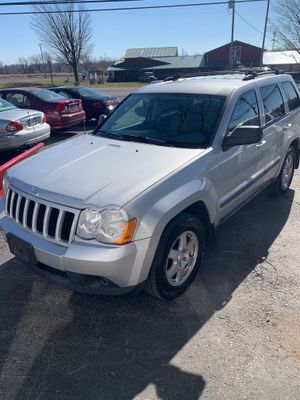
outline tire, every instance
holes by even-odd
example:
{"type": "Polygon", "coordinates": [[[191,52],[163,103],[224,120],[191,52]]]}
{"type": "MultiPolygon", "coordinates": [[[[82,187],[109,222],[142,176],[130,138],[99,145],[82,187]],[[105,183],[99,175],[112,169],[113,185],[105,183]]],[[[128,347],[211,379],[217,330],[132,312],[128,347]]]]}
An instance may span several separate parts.
{"type": "Polygon", "coordinates": [[[145,289],[149,294],[160,299],[169,300],[181,295],[192,283],[200,267],[204,249],[205,239],[204,228],[199,219],[192,214],[182,213],[173,219],[166,227],[162,235],[155,254],[146,284],[145,289]],[[186,250],[182,252],[181,247],[186,250]]]}
{"type": "Polygon", "coordinates": [[[271,193],[275,195],[281,195],[285,194],[288,190],[292,181],[295,169],[296,161],[296,153],[294,148],[290,147],[287,152],[284,162],[279,175],[276,179],[270,186],[269,188],[271,193]]]}

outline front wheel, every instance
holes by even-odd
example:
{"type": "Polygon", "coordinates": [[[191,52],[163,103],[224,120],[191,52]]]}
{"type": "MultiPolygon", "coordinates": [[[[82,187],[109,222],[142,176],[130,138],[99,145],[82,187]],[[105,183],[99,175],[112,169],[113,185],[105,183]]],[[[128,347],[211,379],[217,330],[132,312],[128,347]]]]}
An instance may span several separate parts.
{"type": "Polygon", "coordinates": [[[171,221],[163,233],[157,248],[148,278],[145,290],[150,294],[161,299],[172,299],[183,293],[190,285],[193,281],[200,267],[204,248],[204,229],[199,219],[192,215],[187,213],[182,213],[171,221]]]}
{"type": "Polygon", "coordinates": [[[277,195],[281,195],[287,192],[289,188],[293,178],[296,162],[296,153],[294,148],[290,146],[287,153],[281,170],[279,175],[275,181],[270,185],[270,189],[273,194],[277,195]]]}

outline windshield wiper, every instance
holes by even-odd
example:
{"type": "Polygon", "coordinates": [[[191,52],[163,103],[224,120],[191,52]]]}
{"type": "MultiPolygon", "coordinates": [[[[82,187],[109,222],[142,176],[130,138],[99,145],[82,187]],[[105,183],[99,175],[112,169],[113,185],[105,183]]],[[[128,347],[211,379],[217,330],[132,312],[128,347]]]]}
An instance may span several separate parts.
{"type": "Polygon", "coordinates": [[[123,140],[134,141],[138,142],[154,144],[172,147],[174,147],[174,145],[162,139],[139,135],[138,136],[121,133],[117,133],[109,130],[98,130],[103,133],[107,136],[116,138],[118,140],[123,140]]]}
{"type": "Polygon", "coordinates": [[[173,147],[174,146],[170,143],[162,139],[145,136],[133,136],[129,135],[131,139],[138,141],[138,142],[142,142],[146,143],[162,145],[167,146],[173,147]]]}

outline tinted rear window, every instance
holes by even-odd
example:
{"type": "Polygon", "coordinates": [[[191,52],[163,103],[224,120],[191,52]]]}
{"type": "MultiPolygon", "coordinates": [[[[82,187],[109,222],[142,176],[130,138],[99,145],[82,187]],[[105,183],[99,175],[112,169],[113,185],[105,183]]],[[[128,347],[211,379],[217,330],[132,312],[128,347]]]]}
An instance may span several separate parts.
{"type": "Polygon", "coordinates": [[[285,115],[283,99],[277,84],[270,85],[264,86],[260,88],[260,92],[262,97],[265,116],[265,123],[268,124],[273,122],[285,115]]]}
{"type": "Polygon", "coordinates": [[[0,99],[0,111],[5,111],[11,109],[15,109],[16,107],[12,104],[5,100],[1,98],[0,99]]]}
{"type": "Polygon", "coordinates": [[[35,89],[37,90],[33,90],[32,93],[43,100],[47,101],[58,100],[65,100],[65,97],[59,94],[46,89],[35,89]]]}
{"type": "Polygon", "coordinates": [[[79,87],[75,89],[73,89],[74,93],[75,91],[79,93],[80,95],[80,96],[84,97],[101,96],[101,97],[105,95],[104,94],[96,90],[84,87],[79,87]]]}
{"type": "Polygon", "coordinates": [[[282,86],[284,90],[284,92],[287,98],[288,102],[289,109],[290,111],[298,107],[299,107],[300,103],[299,97],[292,83],[287,81],[288,82],[282,82],[282,86]]]}

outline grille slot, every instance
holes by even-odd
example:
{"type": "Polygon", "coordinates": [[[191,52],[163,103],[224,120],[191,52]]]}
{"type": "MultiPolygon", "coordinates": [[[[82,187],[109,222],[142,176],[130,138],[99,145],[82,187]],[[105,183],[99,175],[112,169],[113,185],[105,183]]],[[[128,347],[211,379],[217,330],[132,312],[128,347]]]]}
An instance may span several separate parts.
{"type": "Polygon", "coordinates": [[[34,201],[31,200],[29,203],[27,214],[26,222],[26,226],[31,229],[32,229],[32,225],[33,213],[35,204],[34,201]]]}
{"type": "Polygon", "coordinates": [[[6,211],[7,215],[25,228],[37,234],[47,238],[51,241],[57,242],[63,244],[69,244],[73,240],[77,221],[77,214],[75,210],[73,212],[66,207],[54,207],[23,195],[9,188],[6,197],[6,211]]]}
{"type": "Polygon", "coordinates": [[[44,216],[45,216],[46,206],[44,204],[40,204],[40,206],[37,215],[36,230],[40,233],[42,234],[43,232],[44,216]]]}

